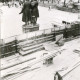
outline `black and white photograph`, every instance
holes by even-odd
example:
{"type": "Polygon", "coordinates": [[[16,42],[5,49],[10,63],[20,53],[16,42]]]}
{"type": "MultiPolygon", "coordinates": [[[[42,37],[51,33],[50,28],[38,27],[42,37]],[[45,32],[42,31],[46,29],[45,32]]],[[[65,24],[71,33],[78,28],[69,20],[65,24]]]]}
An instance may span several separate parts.
{"type": "Polygon", "coordinates": [[[0,80],[80,80],[80,0],[0,0],[0,80]]]}

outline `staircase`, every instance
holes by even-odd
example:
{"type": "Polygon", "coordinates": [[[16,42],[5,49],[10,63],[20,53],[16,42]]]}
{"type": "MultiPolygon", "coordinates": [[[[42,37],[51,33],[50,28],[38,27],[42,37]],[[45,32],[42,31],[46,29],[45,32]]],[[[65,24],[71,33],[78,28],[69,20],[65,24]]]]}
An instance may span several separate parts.
{"type": "Polygon", "coordinates": [[[18,46],[19,45],[20,46],[20,50],[19,51],[20,55],[24,56],[31,53],[41,50],[43,50],[44,49],[43,44],[43,43],[50,42],[53,40],[53,34],[47,34],[49,35],[45,35],[41,37],[35,38],[37,39],[30,40],[26,40],[22,42],[19,42],[18,46]]]}

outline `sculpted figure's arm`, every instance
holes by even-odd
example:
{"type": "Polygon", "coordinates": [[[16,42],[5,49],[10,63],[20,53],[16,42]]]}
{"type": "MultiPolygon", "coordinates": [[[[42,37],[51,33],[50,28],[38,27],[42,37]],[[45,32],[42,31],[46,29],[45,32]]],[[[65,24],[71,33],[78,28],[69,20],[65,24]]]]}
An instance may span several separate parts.
{"type": "Polygon", "coordinates": [[[19,14],[23,13],[25,8],[25,2],[23,6],[23,7],[20,13],[19,14]]]}

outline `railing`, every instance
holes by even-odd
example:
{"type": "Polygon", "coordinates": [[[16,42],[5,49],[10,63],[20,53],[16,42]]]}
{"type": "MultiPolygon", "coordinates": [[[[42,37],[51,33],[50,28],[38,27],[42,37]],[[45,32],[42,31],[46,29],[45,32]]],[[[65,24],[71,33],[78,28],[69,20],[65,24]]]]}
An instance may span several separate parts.
{"type": "Polygon", "coordinates": [[[36,40],[36,39],[41,37],[47,35],[53,34],[54,37],[53,38],[55,38],[55,36],[59,34],[63,34],[65,38],[67,38],[73,36],[75,37],[76,36],[80,35],[80,24],[78,25],[74,24],[76,25],[72,25],[72,26],[65,29],[65,27],[63,28],[59,26],[60,27],[56,26],[56,28],[54,25],[54,28],[47,29],[36,31],[23,34],[22,35],[18,35],[4,39],[5,40],[1,39],[0,41],[0,45],[1,57],[4,56],[6,55],[4,54],[10,54],[8,55],[13,54],[14,54],[18,52],[18,43],[25,41],[32,40],[36,40]]]}
{"type": "Polygon", "coordinates": [[[9,53],[9,55],[12,54],[14,54],[18,52],[18,47],[17,49],[18,45],[17,47],[18,43],[29,40],[36,40],[36,39],[49,34],[54,33],[54,29],[52,28],[50,29],[48,29],[36,31],[27,33],[20,35],[13,36],[8,38],[2,39],[0,41],[0,46],[1,56],[3,56],[3,57],[7,54],[9,53]]]}

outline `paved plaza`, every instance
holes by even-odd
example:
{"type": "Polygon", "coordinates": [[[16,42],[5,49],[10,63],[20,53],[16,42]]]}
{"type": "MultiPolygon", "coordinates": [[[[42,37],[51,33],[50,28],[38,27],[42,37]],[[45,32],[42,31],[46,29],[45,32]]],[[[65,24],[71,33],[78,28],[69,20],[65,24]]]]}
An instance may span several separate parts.
{"type": "MultiPolygon", "coordinates": [[[[2,67],[10,66],[9,65],[17,62],[17,61],[19,62],[25,59],[29,59],[35,57],[37,58],[34,60],[29,61],[15,66],[1,71],[1,77],[3,77],[3,76],[8,74],[17,73],[21,70],[24,69],[29,71],[22,73],[24,74],[20,74],[13,76],[11,77],[13,78],[9,77],[11,78],[7,80],[21,80],[19,79],[23,80],[21,79],[26,80],[44,80],[42,79],[47,80],[54,80],[54,75],[55,71],[57,71],[64,70],[62,71],[61,72],[61,73],[63,72],[64,75],[67,69],[68,70],[70,68],[72,69],[76,65],[80,64],[79,61],[80,63],[80,55],[77,53],[76,53],[72,51],[79,49],[80,51],[80,38],[78,39],[76,39],[65,43],[64,46],[60,47],[58,50],[58,52],[61,48],[61,50],[64,49],[61,53],[62,54],[58,54],[54,59],[53,57],[53,64],[49,65],[43,65],[43,61],[39,61],[41,62],[34,64],[33,63],[43,57],[42,55],[43,53],[47,53],[50,54],[50,52],[44,50],[36,52],[36,53],[23,57],[20,57],[14,58],[14,56],[11,56],[15,59],[11,60],[10,60],[11,58],[10,57],[6,58],[3,58],[1,61],[1,62],[3,65],[2,67]],[[29,64],[33,64],[32,66],[28,69],[27,70],[27,66],[31,65],[29,64]]],[[[76,71],[73,70],[74,72],[73,72],[69,75],[68,75],[69,77],[68,78],[66,77],[67,75],[64,77],[64,80],[68,80],[73,78],[73,76],[75,80],[77,79],[78,80],[80,79],[79,74],[78,75],[77,73],[79,72],[78,70],[76,71]],[[76,74],[74,77],[74,73],[75,72],[76,72],[77,76],[76,74]]],[[[52,50],[53,54],[55,51],[56,50],[52,50]]]]}
{"type": "MultiPolygon", "coordinates": [[[[22,30],[22,26],[24,23],[22,21],[22,15],[19,15],[19,13],[21,10],[21,9],[19,6],[18,8],[14,7],[9,8],[6,6],[2,6],[4,7],[1,7],[2,12],[3,12],[1,16],[1,39],[7,38],[13,36],[23,34],[22,30]]],[[[66,12],[54,9],[53,9],[49,11],[48,8],[39,6],[39,12],[40,18],[39,16],[37,23],[41,26],[39,28],[40,30],[45,29],[52,28],[52,26],[53,28],[52,23],[57,22],[58,23],[62,23],[63,20],[71,22],[71,21],[75,21],[78,20],[78,13],[74,13],[66,12]]]]}
{"type": "MultiPolygon", "coordinates": [[[[61,73],[64,75],[66,71],[75,67],[75,65],[80,65],[80,54],[76,53],[78,52],[73,52],[76,51],[78,48],[80,52],[80,38],[77,38],[77,39],[66,42],[65,42],[63,46],[59,46],[54,48],[53,49],[54,45],[47,46],[48,50],[49,48],[50,50],[51,51],[45,50],[38,51],[32,54],[24,56],[22,56],[18,53],[14,55],[8,57],[2,58],[0,59],[1,63],[1,67],[0,74],[1,72],[1,77],[6,77],[7,74],[7,78],[3,79],[4,80],[54,80],[54,75],[56,71],[61,71],[61,73]],[[57,55],[57,56],[53,58],[53,63],[48,65],[43,65],[43,61],[44,56],[43,55],[44,53],[48,53],[48,55],[56,53],[57,55]],[[15,65],[16,64],[18,65],[15,65]],[[63,70],[63,73],[62,71],[63,70]]],[[[4,39],[12,36],[19,35],[23,34],[22,30],[22,26],[24,23],[22,21],[22,15],[18,13],[21,11],[21,7],[15,8],[17,7],[13,7],[9,8],[6,6],[2,6],[4,7],[1,7],[2,12],[1,15],[1,33],[1,39],[4,39]]],[[[79,13],[74,13],[66,12],[54,9],[48,10],[48,8],[39,6],[39,15],[40,15],[37,22],[40,25],[39,30],[47,29],[52,28],[53,28],[52,23],[62,23],[62,21],[72,22],[73,21],[80,21],[78,18],[79,13]]],[[[76,71],[72,70],[74,71],[66,77],[62,78],[65,80],[80,80],[79,74],[77,73],[80,73],[80,71],[78,71],[80,68],[79,66],[79,69],[76,71]],[[76,75],[74,77],[74,73],[78,75],[76,75]]],[[[54,44],[54,42],[50,42],[53,44],[54,44]]],[[[50,43],[49,41],[48,45],[50,43]]]]}

